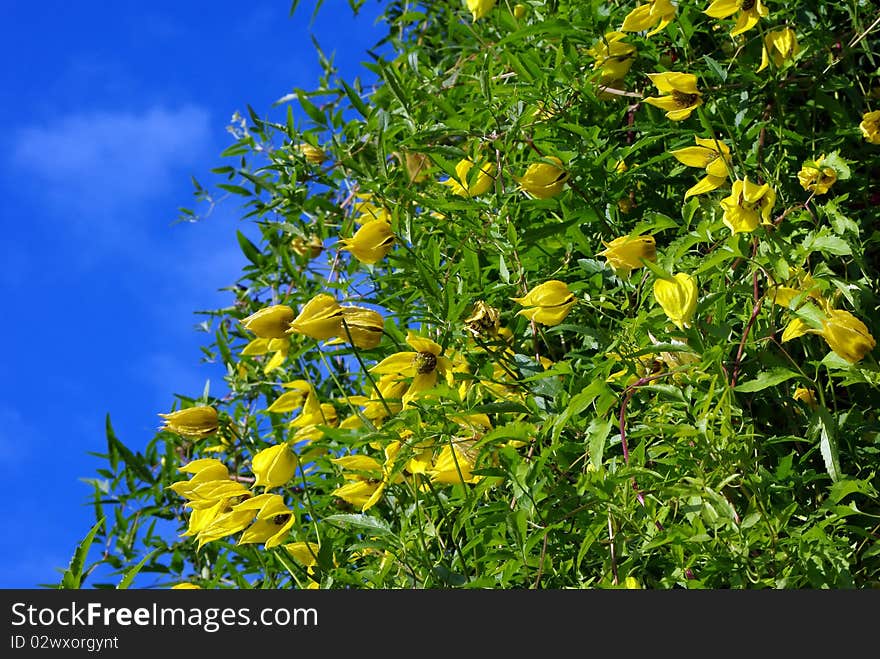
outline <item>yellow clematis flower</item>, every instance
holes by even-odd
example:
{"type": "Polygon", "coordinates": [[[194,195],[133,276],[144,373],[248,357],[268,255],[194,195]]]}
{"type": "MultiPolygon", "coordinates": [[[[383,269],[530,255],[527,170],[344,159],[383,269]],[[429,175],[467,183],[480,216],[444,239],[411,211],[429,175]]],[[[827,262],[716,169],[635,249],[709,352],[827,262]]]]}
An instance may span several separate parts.
{"type": "Polygon", "coordinates": [[[746,179],[733,181],[731,194],[720,202],[723,209],[723,220],[733,233],[754,231],[760,222],[771,224],[770,215],[776,200],[776,192],[767,184],[760,185],[750,182],[746,179]]]}
{"type": "Polygon", "coordinates": [[[865,140],[872,144],[880,144],[880,109],[874,111],[865,113],[859,126],[861,132],[865,140]]]}
{"type": "Polygon", "coordinates": [[[513,10],[513,14],[516,19],[521,20],[526,16],[528,9],[525,5],[519,3],[514,6],[513,10]]]}
{"type": "Polygon", "coordinates": [[[187,437],[204,437],[215,433],[218,428],[218,415],[216,409],[210,406],[195,406],[166,414],[160,413],[159,416],[165,420],[161,430],[167,430],[187,437]]]}
{"type": "Polygon", "coordinates": [[[670,152],[678,161],[687,166],[702,168],[706,171],[706,176],[685,192],[684,199],[715,190],[726,182],[731,164],[730,149],[724,142],[711,138],[703,138],[695,137],[696,146],[681,148],[670,152]]]}
{"type": "Polygon", "coordinates": [[[450,485],[465,483],[477,483],[482,476],[471,474],[474,467],[474,461],[462,447],[447,444],[441,450],[430,469],[426,472],[429,476],[432,483],[450,485]]]}
{"type": "Polygon", "coordinates": [[[744,33],[753,28],[761,18],[769,16],[769,11],[762,0],[714,0],[704,13],[714,18],[723,19],[739,12],[736,23],[729,35],[736,36],[744,33]]]}
{"type": "Polygon", "coordinates": [[[690,322],[696,310],[698,291],[695,279],[687,273],[677,273],[670,279],[656,279],[653,286],[654,296],[669,319],[681,330],[690,326],[690,322]]]}
{"type": "Polygon", "coordinates": [[[612,266],[617,273],[623,276],[628,276],[633,269],[643,267],[643,260],[656,261],[656,245],[654,237],[649,235],[640,236],[624,236],[616,238],[610,242],[602,241],[606,249],[597,254],[606,258],[608,263],[612,266]]]}
{"type": "Polygon", "coordinates": [[[763,39],[763,43],[761,63],[756,72],[759,72],[766,68],[771,60],[778,69],[787,61],[793,59],[800,51],[795,31],[790,28],[784,28],[779,30],[775,30],[767,33],[763,39]]]}
{"type": "Polygon", "coordinates": [[[187,582],[176,584],[170,588],[173,589],[202,589],[202,587],[196,584],[191,583],[187,582]]]}
{"type": "Polygon", "coordinates": [[[520,189],[537,198],[544,199],[551,198],[561,193],[568,175],[564,170],[562,161],[553,155],[544,159],[545,161],[530,164],[522,177],[513,177],[518,184],[520,189]]]}
{"type": "Polygon", "coordinates": [[[464,159],[458,162],[455,169],[455,176],[444,180],[443,184],[451,187],[454,194],[465,197],[476,197],[489,191],[494,182],[491,163],[486,162],[481,165],[475,177],[471,180],[470,170],[474,167],[474,162],[469,159],[464,159]]]}
{"type": "Polygon", "coordinates": [[[345,419],[339,424],[341,428],[354,429],[363,426],[362,416],[375,426],[379,428],[388,416],[395,414],[402,409],[402,398],[409,387],[409,383],[394,373],[381,375],[376,384],[377,391],[372,391],[370,397],[362,396],[350,396],[347,400],[350,404],[364,407],[362,411],[345,419]]]}
{"type": "Polygon", "coordinates": [[[264,308],[245,318],[240,321],[245,328],[260,338],[269,339],[279,339],[286,338],[288,329],[295,316],[293,309],[286,305],[279,304],[264,308]]]}
{"type": "Polygon", "coordinates": [[[327,155],[324,151],[317,147],[307,143],[296,145],[295,149],[302,153],[306,160],[311,164],[320,165],[327,159],[327,155]]]}
{"type": "Polygon", "coordinates": [[[660,92],[666,94],[665,96],[644,98],[644,102],[666,111],[666,117],[674,121],[680,121],[688,118],[693,111],[703,103],[701,93],[696,87],[697,80],[696,75],[678,72],[665,72],[648,74],[651,81],[660,92]]]}
{"type": "Polygon", "coordinates": [[[350,239],[339,239],[340,249],[349,251],[359,261],[366,264],[373,264],[386,257],[394,246],[395,238],[390,222],[384,219],[375,219],[362,225],[350,239]]]}
{"type": "Polygon", "coordinates": [[[290,412],[301,407],[309,395],[314,395],[314,390],[311,384],[305,380],[296,380],[282,385],[287,390],[276,399],[272,403],[266,410],[267,413],[272,413],[281,414],[290,412]]]}
{"type": "Polygon", "coordinates": [[[289,338],[279,339],[271,339],[257,338],[248,343],[242,351],[241,356],[258,356],[271,353],[272,355],[269,360],[265,363],[263,370],[264,374],[267,374],[281,366],[287,357],[289,352],[290,344],[289,338]]]}
{"type": "Polygon", "coordinates": [[[268,549],[280,545],[295,522],[295,515],[285,504],[280,494],[269,494],[264,501],[256,501],[261,497],[255,497],[234,507],[237,512],[250,512],[253,522],[243,531],[238,544],[264,543],[264,547],[268,549]],[[256,519],[252,518],[256,510],[256,519]]]}
{"type": "Polygon", "coordinates": [[[623,32],[609,32],[587,51],[594,59],[592,67],[594,71],[599,71],[599,82],[604,85],[610,85],[616,81],[621,81],[629,71],[636,57],[637,47],[622,41],[627,35],[623,32]]]}
{"type": "Polygon", "coordinates": [[[317,234],[313,234],[307,239],[297,235],[291,242],[291,249],[300,256],[310,259],[317,258],[322,252],[324,247],[322,239],[317,234]]]}
{"type": "Polygon", "coordinates": [[[826,194],[832,185],[836,182],[838,177],[836,172],[832,167],[823,166],[825,155],[823,154],[814,161],[805,161],[797,175],[800,183],[804,190],[811,192],[816,195],[821,195],[826,194]]]}
{"type": "Polygon", "coordinates": [[[228,468],[219,460],[212,458],[204,458],[191,461],[177,470],[194,475],[190,479],[176,482],[167,487],[179,495],[188,499],[192,499],[197,488],[202,485],[209,482],[230,482],[228,468]]]}
{"type": "Polygon", "coordinates": [[[493,337],[497,335],[500,329],[500,311],[496,308],[491,306],[482,300],[478,300],[474,305],[472,313],[463,321],[466,329],[475,337],[493,337]]]}
{"type": "Polygon", "coordinates": [[[575,296],[571,293],[566,283],[556,280],[550,280],[535,287],[522,297],[511,299],[527,308],[518,311],[517,315],[522,315],[537,323],[549,326],[559,325],[569,313],[576,302],[575,296]]]}
{"type": "Polygon", "coordinates": [[[865,324],[848,311],[842,310],[831,310],[827,317],[823,319],[823,327],[820,333],[830,348],[838,355],[850,363],[855,363],[861,360],[876,346],[876,342],[865,324]]]}
{"type": "Polygon", "coordinates": [[[307,302],[302,308],[299,315],[290,323],[288,333],[294,333],[304,335],[319,340],[326,340],[338,335],[342,328],[342,322],[343,314],[340,306],[333,296],[321,293],[317,295],[307,302]]]}
{"type": "Polygon", "coordinates": [[[466,0],[466,4],[469,11],[471,11],[474,22],[484,17],[493,9],[496,4],[496,0],[466,0]]]}
{"type": "Polygon", "coordinates": [[[384,449],[385,457],[384,463],[380,464],[377,460],[365,455],[353,455],[332,459],[334,463],[338,464],[343,468],[345,476],[350,482],[334,490],[331,494],[339,497],[365,512],[380,501],[386,487],[393,482],[400,482],[403,477],[399,474],[393,474],[395,461],[401,445],[400,441],[393,441],[384,449]]]}
{"type": "Polygon", "coordinates": [[[387,357],[372,367],[369,371],[384,375],[395,375],[399,378],[411,378],[411,382],[402,397],[403,407],[421,394],[435,387],[439,376],[443,376],[450,387],[454,385],[453,366],[452,361],[443,355],[442,346],[409,330],[406,342],[414,350],[398,352],[387,357]]]}
{"type": "Polygon", "coordinates": [[[793,399],[802,402],[812,409],[815,409],[819,406],[814,393],[812,390],[798,386],[793,395],[793,399]]]}
{"type": "Polygon", "coordinates": [[[357,306],[342,306],[342,327],[336,338],[327,345],[344,342],[351,341],[355,347],[362,349],[373,349],[380,344],[384,330],[384,317],[378,312],[368,308],[357,306]]]}
{"type": "Polygon", "coordinates": [[[253,522],[256,510],[258,510],[273,497],[277,497],[280,495],[268,494],[260,494],[262,495],[242,497],[236,504],[238,497],[232,497],[225,500],[215,516],[195,534],[199,549],[206,543],[243,531],[253,522]]]}
{"type": "Polygon", "coordinates": [[[626,16],[620,29],[624,32],[640,32],[654,28],[648,32],[646,36],[652,36],[666,27],[675,16],[676,8],[669,0],[650,0],[649,2],[639,5],[626,16]]]}
{"type": "Polygon", "coordinates": [[[280,487],[288,483],[294,476],[298,463],[298,459],[287,443],[283,443],[261,450],[252,457],[252,471],[256,478],[254,486],[263,486],[267,488],[280,487]]]}

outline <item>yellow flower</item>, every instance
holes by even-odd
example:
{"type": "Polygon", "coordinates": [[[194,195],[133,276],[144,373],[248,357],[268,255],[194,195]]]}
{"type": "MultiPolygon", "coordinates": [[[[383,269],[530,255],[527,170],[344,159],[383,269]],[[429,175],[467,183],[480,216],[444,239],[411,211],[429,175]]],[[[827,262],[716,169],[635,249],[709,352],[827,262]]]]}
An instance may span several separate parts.
{"type": "Polygon", "coordinates": [[[500,327],[500,313],[498,309],[489,305],[482,300],[478,300],[475,304],[470,316],[464,320],[464,324],[467,330],[473,335],[477,337],[492,337],[498,334],[500,327]]]}
{"type": "Polygon", "coordinates": [[[376,347],[380,344],[384,329],[384,317],[376,311],[368,308],[357,306],[342,306],[342,326],[337,338],[328,344],[346,341],[350,339],[354,346],[361,349],[371,349],[376,347]]]}
{"type": "Polygon", "coordinates": [[[289,390],[280,395],[266,410],[266,412],[280,414],[292,411],[302,407],[308,395],[314,395],[314,390],[311,384],[304,380],[297,380],[281,385],[289,390]]]}
{"type": "Polygon", "coordinates": [[[300,236],[296,236],[291,242],[291,247],[296,254],[303,257],[311,259],[317,258],[323,250],[323,242],[318,235],[313,234],[307,240],[300,236]]]}
{"type": "Polygon", "coordinates": [[[669,319],[681,330],[688,326],[696,310],[698,293],[696,282],[693,277],[686,273],[677,273],[670,279],[656,279],[653,286],[654,296],[669,319]]]}
{"type": "Polygon", "coordinates": [[[358,201],[354,203],[352,215],[354,220],[357,224],[363,225],[375,220],[383,220],[387,222],[391,222],[391,214],[389,210],[386,206],[377,204],[372,201],[374,194],[361,192],[363,193],[358,193],[356,197],[358,201]]]}
{"type": "Polygon", "coordinates": [[[733,181],[731,194],[720,202],[723,209],[723,220],[733,233],[754,231],[761,222],[771,224],[770,215],[776,199],[776,192],[766,184],[760,185],[752,183],[746,179],[733,181]]]}
{"type": "Polygon", "coordinates": [[[496,0],[466,0],[467,8],[472,13],[474,21],[481,19],[489,13],[494,7],[496,3],[496,0]]]}
{"type": "Polygon", "coordinates": [[[395,237],[390,223],[382,218],[364,223],[350,239],[339,239],[340,249],[350,251],[354,257],[364,264],[373,264],[381,260],[390,252],[394,245],[395,237]]]}
{"type": "Polygon", "coordinates": [[[241,322],[245,329],[255,334],[260,338],[269,339],[276,339],[287,338],[288,329],[295,316],[293,309],[286,305],[277,304],[264,308],[245,318],[241,322]]]}
{"type": "Polygon", "coordinates": [[[729,35],[736,36],[750,30],[757,24],[761,17],[768,17],[769,11],[761,0],[714,0],[704,13],[714,18],[721,19],[726,18],[739,11],[736,24],[729,35]]]}
{"type": "Polygon", "coordinates": [[[640,32],[648,29],[656,25],[654,29],[648,32],[646,36],[652,36],[667,26],[675,16],[676,7],[668,0],[651,0],[645,4],[639,5],[626,16],[620,29],[624,32],[640,32]]]}
{"type": "Polygon", "coordinates": [[[317,147],[307,143],[296,145],[296,149],[301,152],[309,163],[317,165],[321,165],[328,157],[324,151],[317,147]]]}
{"type": "Polygon", "coordinates": [[[172,589],[201,589],[201,586],[187,582],[183,582],[185,583],[180,583],[175,585],[170,588],[172,589]]]}
{"type": "Polygon", "coordinates": [[[623,78],[630,69],[636,57],[636,47],[622,41],[627,35],[623,32],[610,32],[605,34],[603,39],[594,44],[587,52],[594,58],[592,69],[600,72],[599,79],[602,84],[608,85],[623,78]]]}
{"type": "Polygon", "coordinates": [[[701,93],[696,86],[697,79],[695,75],[677,72],[647,74],[658,91],[668,95],[657,97],[646,97],[644,102],[666,111],[666,117],[674,121],[680,121],[686,119],[693,111],[703,103],[701,93]]]}
{"type": "Polygon", "coordinates": [[[649,235],[641,236],[624,236],[616,238],[610,242],[603,241],[606,249],[597,254],[606,258],[615,271],[626,276],[634,269],[644,266],[643,260],[656,261],[656,245],[654,237],[649,235]]]}
{"type": "Polygon", "coordinates": [[[408,178],[411,183],[421,183],[427,180],[429,171],[431,167],[431,160],[427,155],[415,152],[406,151],[402,154],[395,154],[404,166],[407,173],[408,178]]]}
{"type": "Polygon", "coordinates": [[[880,144],[880,110],[876,110],[864,114],[859,127],[865,140],[872,144],[880,144]]]}
{"type": "Polygon", "coordinates": [[[159,414],[164,420],[163,430],[167,430],[181,435],[193,437],[202,437],[216,433],[218,426],[218,413],[212,406],[196,406],[165,414],[159,414]]]}
{"type": "MultiPolygon", "coordinates": [[[[371,397],[359,396],[351,396],[347,399],[350,404],[364,406],[360,414],[378,428],[389,415],[395,414],[402,409],[402,398],[410,385],[407,381],[399,378],[398,374],[390,373],[381,376],[376,383],[376,390],[371,392],[371,397]]],[[[350,429],[357,428],[362,425],[362,420],[359,415],[355,414],[342,421],[340,427],[350,429]]]]}
{"type": "Polygon", "coordinates": [[[280,494],[270,494],[263,500],[258,502],[259,497],[255,497],[234,507],[235,511],[243,513],[249,511],[252,517],[256,510],[256,519],[244,530],[238,544],[264,543],[265,548],[269,549],[278,545],[283,541],[287,533],[295,522],[295,517],[292,511],[287,508],[280,494]]]}
{"type": "Polygon", "coordinates": [[[562,168],[562,161],[553,155],[544,159],[551,162],[538,162],[530,164],[522,177],[513,177],[519,185],[520,189],[537,198],[544,199],[553,197],[561,193],[565,182],[568,178],[568,174],[562,168]]]}
{"type": "Polygon", "coordinates": [[[471,180],[470,170],[474,167],[474,163],[469,159],[463,159],[455,166],[456,175],[442,182],[444,184],[450,186],[454,194],[466,197],[473,197],[481,195],[490,190],[494,182],[491,163],[486,162],[481,165],[475,177],[471,180]]]}
{"type": "Polygon", "coordinates": [[[781,342],[784,343],[809,333],[816,333],[817,331],[812,329],[805,321],[797,317],[793,317],[787,324],[783,331],[781,342]]]}
{"type": "Polygon", "coordinates": [[[333,296],[321,293],[317,295],[307,302],[302,308],[299,315],[290,323],[288,333],[295,333],[303,335],[319,340],[331,339],[341,331],[342,313],[341,308],[333,296]]]}
{"type": "Polygon", "coordinates": [[[252,459],[252,471],[256,477],[255,486],[263,486],[267,488],[280,487],[289,482],[294,476],[298,463],[297,457],[285,442],[262,450],[255,454],[252,459]]]}
{"type": "Polygon", "coordinates": [[[271,339],[257,338],[248,343],[242,351],[241,356],[257,356],[272,353],[272,357],[265,364],[263,370],[264,374],[268,374],[273,370],[281,366],[289,353],[290,343],[289,338],[279,339],[271,339]]]}
{"type": "Polygon", "coordinates": [[[761,63],[757,71],[759,72],[766,68],[771,60],[777,68],[781,67],[786,61],[795,57],[800,50],[795,31],[789,28],[783,28],[783,29],[772,31],[766,34],[763,41],[762,56],[761,63]]]}
{"type": "Polygon", "coordinates": [[[480,480],[480,476],[471,473],[474,466],[474,461],[465,451],[458,447],[453,447],[447,444],[442,449],[431,467],[427,472],[432,482],[438,484],[447,484],[474,483],[480,480]]]}
{"type": "Polygon", "coordinates": [[[306,542],[285,543],[284,548],[292,557],[305,566],[310,574],[314,571],[311,569],[318,565],[318,561],[317,557],[321,548],[316,543],[306,542]]]}
{"type": "Polygon", "coordinates": [[[360,508],[361,512],[365,512],[380,500],[387,485],[393,482],[400,482],[403,477],[399,474],[393,475],[395,460],[401,445],[400,441],[393,441],[384,449],[385,459],[383,464],[368,456],[362,455],[343,456],[331,460],[338,464],[347,472],[346,477],[351,481],[335,490],[330,494],[339,497],[351,504],[360,508]]]}
{"type": "Polygon", "coordinates": [[[724,184],[728,176],[730,164],[730,149],[725,143],[713,138],[703,138],[695,137],[696,146],[682,148],[670,152],[679,162],[690,167],[697,167],[705,169],[707,175],[686,191],[684,198],[712,191],[724,184]]]}
{"type": "Polygon", "coordinates": [[[550,280],[535,287],[524,296],[512,300],[526,307],[517,313],[536,322],[549,326],[559,325],[569,313],[576,301],[575,297],[570,291],[566,283],[556,280],[550,280]]]}
{"type": "Polygon", "coordinates": [[[838,355],[850,363],[855,363],[859,361],[876,346],[876,342],[865,324],[848,311],[842,310],[831,310],[827,317],[822,320],[823,327],[820,333],[832,350],[838,355]]]}
{"type": "Polygon", "coordinates": [[[178,468],[181,472],[194,474],[189,480],[175,482],[167,488],[190,500],[197,487],[207,482],[230,482],[228,468],[219,460],[212,458],[204,458],[191,461],[185,465],[178,468]]]}
{"type": "Polygon", "coordinates": [[[206,543],[243,531],[253,522],[256,511],[273,498],[280,496],[273,494],[262,494],[257,496],[237,497],[232,497],[224,499],[221,506],[216,515],[195,534],[200,549],[206,543]]]}
{"type": "Polygon", "coordinates": [[[793,394],[793,399],[802,402],[812,409],[816,409],[818,405],[814,392],[808,388],[798,387],[793,394]]]}
{"type": "Polygon", "coordinates": [[[516,19],[520,20],[526,16],[527,12],[527,7],[522,4],[516,4],[513,9],[513,14],[516,19]]]}
{"type": "Polygon", "coordinates": [[[420,394],[435,387],[439,375],[443,375],[450,387],[453,385],[453,364],[448,358],[442,355],[442,346],[409,330],[406,342],[414,350],[399,352],[388,356],[369,370],[382,375],[395,375],[399,378],[411,378],[411,383],[402,397],[404,407],[420,394]]]}
{"type": "Polygon", "coordinates": [[[291,440],[297,442],[303,441],[312,442],[324,435],[319,426],[335,427],[339,421],[335,407],[328,403],[320,403],[315,391],[311,390],[305,400],[301,413],[288,424],[291,429],[296,429],[291,440]]]}
{"type": "Polygon", "coordinates": [[[823,154],[814,161],[806,161],[803,165],[797,176],[802,187],[806,190],[812,192],[816,195],[821,195],[826,194],[838,177],[836,172],[832,167],[823,166],[825,155],[823,154]]]}

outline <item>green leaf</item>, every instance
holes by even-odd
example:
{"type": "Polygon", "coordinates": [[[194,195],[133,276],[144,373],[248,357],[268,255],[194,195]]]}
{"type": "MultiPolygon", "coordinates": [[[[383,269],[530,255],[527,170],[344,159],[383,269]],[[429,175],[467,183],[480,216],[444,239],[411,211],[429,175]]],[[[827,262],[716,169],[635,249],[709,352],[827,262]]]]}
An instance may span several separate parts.
{"type": "Polygon", "coordinates": [[[799,373],[783,368],[775,368],[770,370],[759,373],[754,379],[736,386],[735,391],[739,392],[750,393],[760,391],[775,386],[795,377],[799,377],[799,373]]]}
{"type": "Polygon", "coordinates": [[[58,587],[60,589],[79,589],[82,583],[84,564],[91,546],[98,531],[104,524],[104,519],[102,518],[95,523],[85,537],[78,545],[74,552],[68,567],[63,574],[61,581],[58,587]]]}
{"type": "Polygon", "coordinates": [[[827,472],[833,481],[837,482],[841,477],[841,471],[837,439],[837,428],[834,420],[826,409],[819,407],[812,418],[811,430],[814,435],[818,433],[819,447],[827,472]]]}
{"type": "Polygon", "coordinates": [[[354,89],[348,85],[345,81],[340,81],[347,95],[353,106],[364,118],[368,118],[370,114],[369,108],[363,101],[354,89]]]}
{"type": "Polygon", "coordinates": [[[252,242],[239,230],[237,233],[238,242],[245,256],[253,263],[258,266],[261,266],[263,262],[263,256],[258,247],[252,242]]]}
{"type": "Polygon", "coordinates": [[[604,450],[607,438],[613,425],[613,421],[610,419],[603,420],[597,419],[593,419],[586,430],[590,459],[591,463],[597,470],[601,468],[604,454],[604,450]]]}
{"type": "Polygon", "coordinates": [[[391,534],[392,532],[387,522],[377,517],[364,514],[335,514],[324,518],[324,521],[359,528],[379,534],[391,534]]]}
{"type": "Polygon", "coordinates": [[[127,572],[117,587],[117,589],[128,589],[145,564],[157,554],[160,550],[157,549],[147,554],[140,562],[127,572]]]}

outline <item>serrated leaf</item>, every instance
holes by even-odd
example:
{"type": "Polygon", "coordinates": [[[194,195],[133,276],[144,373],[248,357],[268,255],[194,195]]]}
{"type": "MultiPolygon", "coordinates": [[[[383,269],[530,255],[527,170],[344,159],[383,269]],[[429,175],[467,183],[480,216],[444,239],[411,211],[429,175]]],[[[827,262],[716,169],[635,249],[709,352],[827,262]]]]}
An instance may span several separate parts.
{"type": "Polygon", "coordinates": [[[145,564],[157,554],[160,550],[155,550],[149,553],[137,564],[130,570],[125,575],[117,587],[117,589],[128,589],[145,564]]]}
{"type": "Polygon", "coordinates": [[[58,587],[60,589],[79,589],[81,585],[83,576],[83,568],[91,546],[98,531],[104,523],[103,517],[95,523],[82,541],[77,545],[68,567],[63,574],[61,581],[58,587]]]}

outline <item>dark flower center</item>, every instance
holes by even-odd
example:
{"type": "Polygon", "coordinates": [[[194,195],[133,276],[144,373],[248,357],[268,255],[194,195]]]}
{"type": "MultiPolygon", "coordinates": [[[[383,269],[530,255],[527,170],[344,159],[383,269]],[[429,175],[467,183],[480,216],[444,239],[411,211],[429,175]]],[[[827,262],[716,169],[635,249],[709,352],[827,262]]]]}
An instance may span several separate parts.
{"type": "Polygon", "coordinates": [[[415,369],[418,374],[427,374],[432,372],[435,370],[437,363],[437,356],[429,352],[418,352],[412,361],[415,369]]]}
{"type": "Polygon", "coordinates": [[[743,0],[741,4],[741,9],[744,11],[748,11],[752,9],[755,5],[756,4],[756,0],[743,0]]]}
{"type": "Polygon", "coordinates": [[[278,526],[282,526],[290,519],[291,515],[289,514],[278,514],[271,519],[273,523],[278,526]]]}
{"type": "Polygon", "coordinates": [[[685,108],[693,106],[699,98],[699,94],[692,94],[681,92],[677,90],[673,90],[672,95],[675,102],[680,108],[685,108]]]}

